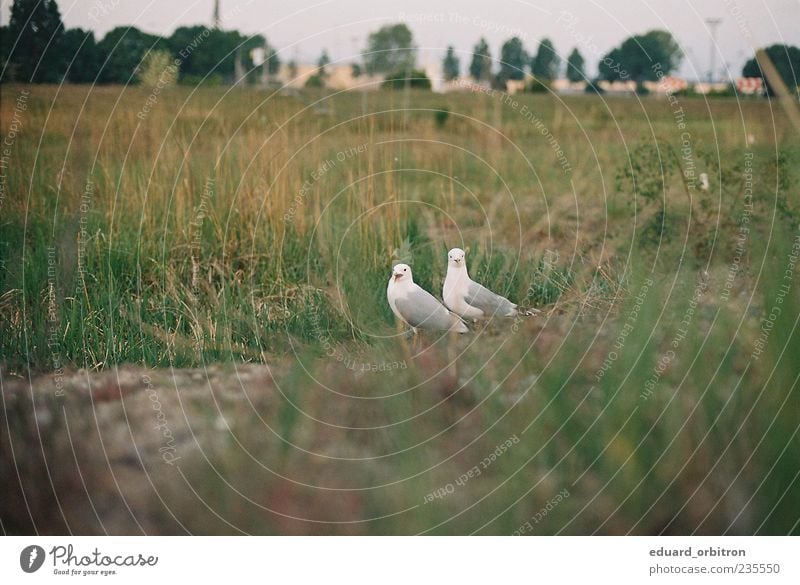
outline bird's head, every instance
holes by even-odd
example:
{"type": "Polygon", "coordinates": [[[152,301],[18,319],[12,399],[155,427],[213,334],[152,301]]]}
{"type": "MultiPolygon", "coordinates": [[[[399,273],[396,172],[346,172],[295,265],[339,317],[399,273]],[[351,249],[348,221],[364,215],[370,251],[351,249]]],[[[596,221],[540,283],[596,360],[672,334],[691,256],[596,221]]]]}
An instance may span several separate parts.
{"type": "Polygon", "coordinates": [[[392,275],[392,279],[395,283],[400,282],[413,282],[412,272],[410,267],[405,264],[398,264],[393,267],[392,275]]]}
{"type": "Polygon", "coordinates": [[[462,249],[458,248],[454,248],[449,251],[448,256],[448,265],[452,267],[460,268],[465,266],[465,253],[462,249]]]}

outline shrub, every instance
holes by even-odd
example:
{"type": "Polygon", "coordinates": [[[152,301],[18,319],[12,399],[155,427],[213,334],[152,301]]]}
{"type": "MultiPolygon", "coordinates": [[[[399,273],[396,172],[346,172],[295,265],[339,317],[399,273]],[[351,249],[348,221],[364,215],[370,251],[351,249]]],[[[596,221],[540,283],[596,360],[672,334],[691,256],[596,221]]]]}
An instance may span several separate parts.
{"type": "Polygon", "coordinates": [[[311,75],[307,80],[304,87],[311,88],[320,88],[324,87],[324,83],[322,78],[318,75],[311,75]]]}
{"type": "Polygon", "coordinates": [[[528,92],[533,93],[550,93],[550,85],[545,81],[534,78],[531,82],[526,88],[528,92]]]}
{"type": "Polygon", "coordinates": [[[446,107],[441,107],[434,112],[434,116],[437,126],[441,128],[445,125],[449,116],[449,109],[446,107]]]}
{"type": "Polygon", "coordinates": [[[405,71],[398,72],[390,75],[385,78],[382,84],[382,88],[389,89],[402,89],[406,87],[407,80],[409,88],[427,90],[431,90],[431,81],[423,70],[411,70],[407,75],[405,71]]]}

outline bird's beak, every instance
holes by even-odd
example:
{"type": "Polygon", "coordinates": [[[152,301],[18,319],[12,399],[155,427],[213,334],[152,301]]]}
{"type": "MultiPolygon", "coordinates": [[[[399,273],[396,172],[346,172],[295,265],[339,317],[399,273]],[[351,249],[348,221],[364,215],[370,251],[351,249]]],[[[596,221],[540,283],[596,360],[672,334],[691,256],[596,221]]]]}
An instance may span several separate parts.
{"type": "Polygon", "coordinates": [[[403,274],[395,273],[393,274],[395,281],[399,280],[402,275],[403,274]]]}

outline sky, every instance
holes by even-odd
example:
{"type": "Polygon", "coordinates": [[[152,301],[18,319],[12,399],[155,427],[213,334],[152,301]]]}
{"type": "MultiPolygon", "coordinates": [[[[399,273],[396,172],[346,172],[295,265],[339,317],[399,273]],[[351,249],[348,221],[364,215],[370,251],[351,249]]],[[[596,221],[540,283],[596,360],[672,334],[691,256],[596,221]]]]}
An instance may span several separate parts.
{"type": "MultiPolygon", "coordinates": [[[[563,60],[575,46],[587,61],[587,72],[592,76],[601,57],[628,36],[659,28],[671,31],[685,53],[678,75],[691,80],[707,78],[711,61],[710,50],[714,46],[716,78],[737,77],[756,47],[779,43],[800,45],[800,0],[402,0],[300,0],[279,2],[272,0],[221,0],[222,27],[250,34],[261,34],[280,51],[281,60],[314,63],[325,48],[334,62],[353,62],[364,47],[369,33],[388,23],[405,22],[410,26],[419,49],[418,62],[424,65],[440,62],[448,45],[453,45],[461,58],[462,69],[467,67],[472,47],[480,37],[486,37],[495,58],[504,40],[519,35],[528,51],[533,53],[542,37],[550,37],[563,60]],[[706,18],[721,18],[714,44],[706,18]]],[[[210,24],[215,0],[57,0],[66,26],[94,30],[98,39],[117,25],[133,25],[147,32],[168,35],[180,25],[210,24]]],[[[0,0],[0,20],[7,25],[12,0],[0,0]]]]}

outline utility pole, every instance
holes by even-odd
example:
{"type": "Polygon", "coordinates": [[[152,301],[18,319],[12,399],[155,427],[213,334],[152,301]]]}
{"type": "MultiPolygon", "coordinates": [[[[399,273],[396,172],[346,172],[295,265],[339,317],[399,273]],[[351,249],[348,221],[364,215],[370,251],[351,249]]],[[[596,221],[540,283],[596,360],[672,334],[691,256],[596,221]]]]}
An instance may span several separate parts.
{"type": "Polygon", "coordinates": [[[220,0],[215,0],[214,4],[213,19],[213,29],[220,29],[220,0]]]}
{"type": "Polygon", "coordinates": [[[716,33],[718,25],[722,22],[722,18],[713,17],[711,18],[706,18],[705,21],[709,28],[711,33],[710,46],[710,54],[708,78],[708,82],[711,83],[714,81],[715,70],[716,64],[715,65],[716,51],[716,33]]]}

